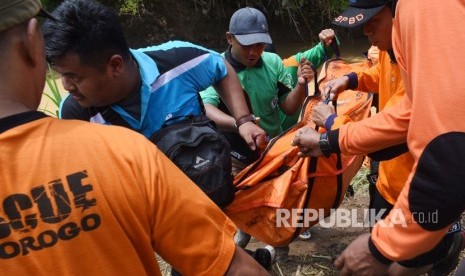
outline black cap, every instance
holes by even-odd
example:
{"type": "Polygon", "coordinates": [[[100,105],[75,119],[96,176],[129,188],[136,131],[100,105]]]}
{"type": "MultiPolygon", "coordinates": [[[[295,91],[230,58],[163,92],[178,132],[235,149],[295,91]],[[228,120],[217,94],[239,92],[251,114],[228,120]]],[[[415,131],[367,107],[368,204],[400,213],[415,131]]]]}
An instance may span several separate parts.
{"type": "Polygon", "coordinates": [[[349,6],[341,15],[334,19],[332,23],[335,25],[347,28],[353,28],[364,24],[377,14],[386,6],[392,4],[392,0],[349,0],[349,6]]]}

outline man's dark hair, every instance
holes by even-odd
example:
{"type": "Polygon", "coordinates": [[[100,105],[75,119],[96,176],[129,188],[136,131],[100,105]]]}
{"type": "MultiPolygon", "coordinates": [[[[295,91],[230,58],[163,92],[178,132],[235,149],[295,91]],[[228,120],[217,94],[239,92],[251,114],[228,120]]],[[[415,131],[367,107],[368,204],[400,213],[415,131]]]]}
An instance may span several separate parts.
{"type": "Polygon", "coordinates": [[[92,0],[67,0],[57,7],[53,14],[57,21],[47,20],[43,26],[47,61],[51,62],[70,53],[74,53],[79,56],[81,64],[96,67],[100,67],[105,64],[108,59],[111,55],[118,54],[122,56],[124,60],[128,60],[130,56],[129,48],[126,41],[118,15],[115,11],[92,0]]]}

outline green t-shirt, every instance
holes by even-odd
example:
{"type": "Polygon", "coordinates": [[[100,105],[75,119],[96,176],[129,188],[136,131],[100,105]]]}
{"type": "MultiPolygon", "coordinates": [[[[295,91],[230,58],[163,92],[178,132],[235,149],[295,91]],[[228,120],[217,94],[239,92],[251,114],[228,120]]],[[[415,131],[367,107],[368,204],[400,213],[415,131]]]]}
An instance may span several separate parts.
{"type": "MultiPolygon", "coordinates": [[[[325,48],[321,42],[312,48],[305,51],[296,53],[292,56],[296,61],[298,65],[302,57],[311,62],[314,67],[318,68],[328,59],[332,56],[333,52],[331,48],[325,48]]],[[[294,87],[297,83],[297,74],[298,66],[286,66],[285,69],[292,77],[294,87]]]]}
{"type": "MultiPolygon", "coordinates": [[[[260,127],[265,130],[268,136],[273,137],[282,133],[278,111],[278,105],[282,103],[286,98],[287,94],[292,90],[292,78],[290,74],[286,72],[281,58],[277,55],[273,53],[264,52],[255,66],[247,68],[231,58],[229,50],[222,54],[231,64],[235,69],[243,89],[247,96],[254,115],[260,117],[260,127]]],[[[201,92],[201,97],[204,103],[211,104],[218,107],[220,104],[220,98],[216,91],[212,86],[201,92]]]]}
{"type": "MultiPolygon", "coordinates": [[[[331,47],[325,47],[321,42],[312,48],[305,51],[294,54],[291,58],[295,59],[296,64],[299,64],[302,57],[303,57],[310,61],[315,68],[319,68],[326,60],[330,58],[333,54],[331,47]]],[[[297,123],[300,112],[300,108],[294,115],[287,115],[281,110],[279,110],[279,114],[281,127],[283,131],[287,130],[297,123]]],[[[292,85],[296,86],[298,81],[297,74],[298,66],[286,66],[285,69],[292,77],[292,85]]]]}

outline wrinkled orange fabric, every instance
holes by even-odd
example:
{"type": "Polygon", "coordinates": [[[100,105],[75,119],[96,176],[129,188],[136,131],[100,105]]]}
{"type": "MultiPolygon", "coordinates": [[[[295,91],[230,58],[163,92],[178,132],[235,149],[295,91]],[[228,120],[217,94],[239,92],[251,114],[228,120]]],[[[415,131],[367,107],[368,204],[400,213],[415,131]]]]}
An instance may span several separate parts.
{"type": "MultiPolygon", "coordinates": [[[[306,125],[316,127],[311,120],[312,109],[320,101],[320,97],[307,97],[303,107],[299,122],[293,127],[284,133],[272,139],[264,151],[260,159],[247,167],[236,176],[234,180],[235,185],[238,190],[234,201],[225,210],[226,214],[235,222],[239,229],[272,246],[281,246],[289,244],[297,235],[318,222],[320,218],[305,221],[301,227],[291,224],[293,218],[286,219],[290,225],[283,224],[277,228],[277,209],[296,210],[308,209],[321,210],[324,216],[328,216],[331,210],[339,206],[352,179],[360,168],[364,156],[356,156],[340,155],[341,166],[337,169],[338,156],[334,153],[328,158],[324,157],[316,158],[301,158],[297,156],[298,148],[290,145],[295,135],[300,128],[306,125]],[[309,168],[316,159],[316,168],[312,173],[309,168]],[[338,184],[338,174],[342,181],[338,184]]],[[[352,121],[357,121],[369,116],[372,99],[372,94],[350,90],[339,94],[336,105],[337,113],[346,115],[352,121]]],[[[341,59],[331,59],[324,64],[318,80],[320,90],[327,81],[341,76],[349,72],[361,70],[370,66],[368,62],[349,64],[341,59]]],[[[325,132],[324,128],[320,128],[319,132],[325,132]]],[[[294,221],[301,211],[297,211],[294,221]]]]}

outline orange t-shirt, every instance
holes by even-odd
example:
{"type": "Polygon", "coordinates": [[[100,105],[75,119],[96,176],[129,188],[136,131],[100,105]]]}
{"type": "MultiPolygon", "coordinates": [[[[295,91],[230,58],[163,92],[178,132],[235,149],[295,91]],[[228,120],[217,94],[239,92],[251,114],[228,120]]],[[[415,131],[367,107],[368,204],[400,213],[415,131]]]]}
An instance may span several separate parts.
{"type": "Polygon", "coordinates": [[[185,275],[223,275],[227,270],[235,250],[233,239],[236,227],[206,195],[144,137],[128,129],[87,123],[82,121],[41,118],[11,128],[0,133],[0,182],[3,186],[0,190],[0,257],[2,275],[161,275],[154,251],[185,275]]]}
{"type": "MultiPolygon", "coordinates": [[[[357,89],[364,91],[378,92],[379,96],[379,109],[383,110],[392,106],[401,100],[405,93],[405,90],[400,73],[399,66],[391,61],[389,54],[385,51],[379,51],[379,63],[367,70],[358,73],[358,85],[357,89]]],[[[405,153],[390,160],[380,162],[378,180],[376,185],[379,192],[389,202],[394,205],[411,171],[413,164],[413,158],[410,153],[405,153]]]]}
{"type": "Polygon", "coordinates": [[[339,132],[339,145],[342,152],[356,154],[371,152],[407,141],[409,149],[414,159],[412,172],[398,198],[393,210],[383,222],[386,227],[379,223],[374,226],[371,239],[377,250],[386,257],[394,261],[411,259],[430,250],[443,238],[449,227],[460,215],[464,210],[463,200],[465,193],[463,162],[465,138],[465,126],[461,115],[465,110],[464,83],[465,65],[465,51],[444,47],[444,43],[465,44],[465,37],[459,25],[450,22],[461,22],[465,13],[465,4],[461,1],[438,1],[400,0],[397,5],[393,31],[393,46],[404,83],[406,92],[405,96],[394,106],[387,108],[373,117],[355,124],[342,125],[339,132]],[[430,216],[429,221],[418,222],[419,213],[426,215],[436,212],[437,224],[430,216]],[[399,215],[402,215],[404,223],[398,223],[399,215]],[[448,28],[438,29],[440,25],[448,28]]]}
{"type": "MultiPolygon", "coordinates": [[[[379,61],[375,66],[357,73],[358,85],[356,89],[361,91],[379,93],[379,106],[381,110],[391,107],[402,99],[405,93],[405,89],[403,84],[398,65],[391,62],[391,59],[387,51],[379,51],[379,61]]],[[[390,203],[394,205],[411,171],[413,164],[413,158],[410,153],[406,153],[389,160],[380,162],[379,167],[379,173],[378,180],[376,184],[378,190],[383,197],[390,203]]],[[[348,116],[338,116],[335,120],[332,130],[352,121],[348,116]]]]}
{"type": "MultiPolygon", "coordinates": [[[[455,47],[444,49],[444,42],[462,46],[465,42],[461,26],[450,22],[461,22],[465,13],[465,3],[461,1],[438,1],[402,0],[398,2],[393,32],[393,45],[406,89],[406,94],[411,101],[411,113],[407,139],[409,149],[416,161],[408,182],[402,191],[394,208],[402,210],[407,220],[412,221],[418,212],[435,210],[438,221],[437,225],[427,225],[414,222],[404,227],[398,226],[390,229],[378,226],[373,229],[373,242],[384,255],[396,258],[416,256],[433,248],[443,237],[452,222],[459,218],[464,209],[465,185],[463,168],[465,137],[465,124],[462,116],[465,110],[465,98],[463,94],[465,90],[465,64],[465,51],[456,51],[455,47]],[[448,26],[439,30],[438,26],[448,26]]],[[[387,217],[388,222],[396,218],[387,217]]]]}

